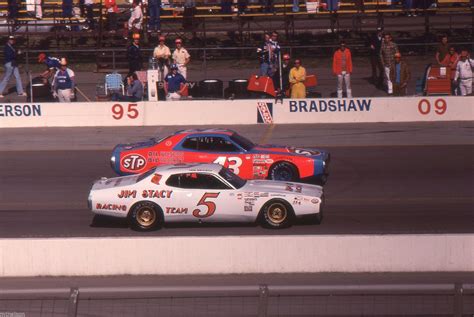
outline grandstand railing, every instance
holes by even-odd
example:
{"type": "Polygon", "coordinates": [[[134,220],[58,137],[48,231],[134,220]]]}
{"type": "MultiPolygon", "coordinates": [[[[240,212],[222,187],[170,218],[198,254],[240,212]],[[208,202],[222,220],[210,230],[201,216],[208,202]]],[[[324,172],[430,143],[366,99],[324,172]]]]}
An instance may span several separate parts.
{"type": "Polygon", "coordinates": [[[272,315],[298,316],[315,315],[322,316],[347,315],[354,314],[368,316],[391,314],[407,316],[436,315],[460,317],[474,314],[474,284],[458,284],[421,284],[409,285],[401,284],[379,285],[261,285],[187,286],[111,287],[83,287],[36,289],[0,289],[0,312],[8,313],[15,312],[20,316],[39,315],[76,317],[94,312],[106,316],[123,313],[136,316],[153,313],[161,316],[182,315],[204,316],[208,314],[224,316],[253,316],[264,317],[272,315]]]}

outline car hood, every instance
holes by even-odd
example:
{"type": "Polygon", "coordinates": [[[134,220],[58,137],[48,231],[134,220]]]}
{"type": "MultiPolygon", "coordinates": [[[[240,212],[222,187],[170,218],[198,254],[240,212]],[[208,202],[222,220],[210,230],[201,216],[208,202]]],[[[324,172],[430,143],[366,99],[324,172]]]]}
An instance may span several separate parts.
{"type": "Polygon", "coordinates": [[[102,178],[98,180],[95,181],[92,190],[99,190],[112,188],[125,186],[129,186],[136,183],[139,176],[138,173],[137,175],[109,178],[102,178]]]}
{"type": "Polygon", "coordinates": [[[288,146],[272,145],[256,145],[252,150],[252,151],[263,152],[274,152],[291,154],[311,157],[312,156],[320,156],[324,151],[316,149],[309,149],[293,147],[288,146]]]}
{"type": "Polygon", "coordinates": [[[276,193],[283,194],[288,194],[303,195],[320,197],[323,193],[323,187],[316,185],[281,181],[261,180],[250,180],[239,190],[243,191],[260,192],[276,193]]]}

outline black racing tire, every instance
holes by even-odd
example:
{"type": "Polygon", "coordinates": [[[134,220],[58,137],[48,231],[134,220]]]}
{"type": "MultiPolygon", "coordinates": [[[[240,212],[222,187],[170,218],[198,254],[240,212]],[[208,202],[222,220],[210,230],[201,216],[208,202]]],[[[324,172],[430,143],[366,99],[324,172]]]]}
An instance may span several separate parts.
{"type": "Polygon", "coordinates": [[[276,162],[271,168],[269,174],[269,179],[273,180],[286,181],[298,181],[299,179],[299,174],[297,169],[293,164],[286,162],[282,161],[280,162],[276,162]]]}
{"type": "Polygon", "coordinates": [[[260,212],[260,222],[263,227],[273,229],[281,229],[289,227],[293,224],[294,220],[294,212],[291,206],[286,201],[278,199],[273,199],[265,204],[262,208],[260,212]]]}
{"type": "Polygon", "coordinates": [[[131,209],[129,216],[130,223],[133,230],[140,231],[150,231],[155,230],[162,226],[164,219],[162,210],[159,206],[154,203],[147,201],[143,201],[135,204],[131,209]]]}

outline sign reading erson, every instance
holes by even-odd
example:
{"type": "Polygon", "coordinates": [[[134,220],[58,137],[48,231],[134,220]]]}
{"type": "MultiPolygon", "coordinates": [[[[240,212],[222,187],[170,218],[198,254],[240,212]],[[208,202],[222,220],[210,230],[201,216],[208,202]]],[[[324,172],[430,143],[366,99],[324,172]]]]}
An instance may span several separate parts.
{"type": "Polygon", "coordinates": [[[4,105],[0,104],[0,117],[23,117],[38,116],[42,116],[41,109],[41,105],[30,104],[20,105],[4,105]]]}

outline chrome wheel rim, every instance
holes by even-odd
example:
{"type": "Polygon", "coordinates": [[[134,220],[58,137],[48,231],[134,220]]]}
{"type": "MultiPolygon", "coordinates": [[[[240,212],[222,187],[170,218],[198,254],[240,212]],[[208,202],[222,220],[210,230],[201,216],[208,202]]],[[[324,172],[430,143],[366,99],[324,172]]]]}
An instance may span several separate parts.
{"type": "Polygon", "coordinates": [[[267,211],[267,215],[270,221],[276,224],[280,224],[284,222],[287,218],[288,214],[287,209],[283,204],[279,203],[275,204],[273,204],[269,207],[267,211]]]}
{"type": "Polygon", "coordinates": [[[155,221],[156,219],[156,215],[155,211],[150,208],[141,208],[137,213],[136,219],[139,224],[144,227],[148,227],[152,225],[155,221]]]}

